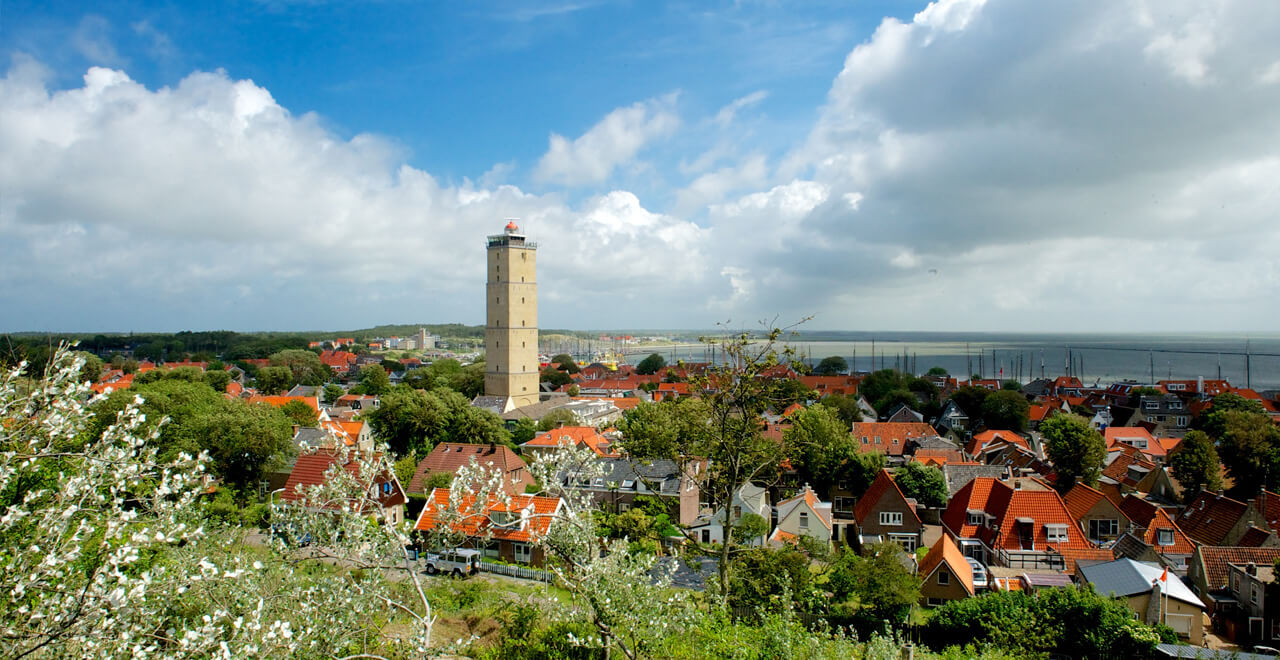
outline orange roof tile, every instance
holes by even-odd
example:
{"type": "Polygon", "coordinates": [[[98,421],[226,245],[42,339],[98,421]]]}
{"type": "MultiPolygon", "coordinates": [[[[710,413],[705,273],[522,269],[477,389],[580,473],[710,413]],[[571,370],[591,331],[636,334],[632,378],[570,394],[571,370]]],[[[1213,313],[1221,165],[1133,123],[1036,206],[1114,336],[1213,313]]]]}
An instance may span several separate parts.
{"type": "Polygon", "coordinates": [[[928,577],[932,575],[939,566],[945,564],[965,588],[967,593],[971,596],[975,594],[972,566],[968,562],[959,548],[949,535],[943,533],[940,539],[933,545],[919,565],[917,574],[927,581],[928,577]]]}
{"type": "Polygon", "coordinates": [[[1000,441],[1030,449],[1026,439],[1015,432],[1006,430],[988,430],[975,434],[967,445],[965,451],[971,456],[976,456],[987,446],[1000,441]]]}
{"type": "Polygon", "coordinates": [[[292,401],[300,401],[306,404],[318,413],[320,410],[318,397],[296,396],[255,395],[248,398],[248,403],[263,403],[277,407],[282,407],[292,401]]]}
{"type": "MultiPolygon", "coordinates": [[[[506,505],[496,496],[484,507],[482,512],[469,514],[455,523],[455,530],[470,536],[490,535],[494,539],[523,542],[533,542],[545,536],[549,531],[554,518],[562,510],[563,504],[561,498],[520,494],[510,495],[510,502],[506,505]],[[507,524],[501,524],[494,522],[492,513],[521,512],[527,514],[507,524]]],[[[450,492],[448,488],[436,488],[431,491],[414,528],[419,531],[430,531],[439,524],[439,515],[448,508],[450,492]]],[[[461,511],[475,511],[475,495],[466,495],[461,498],[461,511]]]]}
{"type": "Polygon", "coordinates": [[[1049,549],[1089,548],[1093,547],[1076,524],[1061,497],[1054,490],[1016,490],[1005,483],[990,477],[978,477],[963,487],[952,498],[941,518],[945,526],[961,538],[979,538],[994,548],[1009,550],[1030,549],[1021,547],[1023,539],[1033,544],[1035,550],[1049,549]],[[1067,542],[1048,542],[1046,526],[1050,524],[1065,525],[1068,529],[1067,542]],[[970,525],[967,513],[972,510],[981,511],[995,518],[995,527],[970,525]],[[1018,520],[1028,520],[1025,524],[1018,520]]]}
{"type": "Polygon", "coordinates": [[[540,449],[552,449],[558,447],[562,440],[567,440],[575,446],[585,445],[600,456],[618,456],[616,452],[612,450],[610,440],[603,436],[592,427],[574,426],[566,426],[537,434],[534,438],[524,443],[521,447],[540,449]]]}
{"type": "MultiPolygon", "coordinates": [[[[360,465],[357,461],[358,455],[354,452],[322,448],[298,455],[285,486],[279,497],[285,501],[295,501],[303,499],[303,490],[321,484],[325,481],[325,473],[332,466],[345,458],[346,462],[340,465],[356,478],[360,479],[360,465]]],[[[375,484],[381,485],[385,483],[391,483],[391,493],[380,496],[379,500],[382,506],[392,506],[406,503],[406,499],[400,485],[392,473],[375,478],[375,484]]],[[[327,504],[326,508],[341,508],[342,504],[336,502],[327,504]]]]}
{"type": "Polygon", "coordinates": [[[1099,502],[1107,498],[1104,493],[1081,482],[1077,482],[1066,494],[1063,499],[1073,519],[1078,522],[1099,502]]]}

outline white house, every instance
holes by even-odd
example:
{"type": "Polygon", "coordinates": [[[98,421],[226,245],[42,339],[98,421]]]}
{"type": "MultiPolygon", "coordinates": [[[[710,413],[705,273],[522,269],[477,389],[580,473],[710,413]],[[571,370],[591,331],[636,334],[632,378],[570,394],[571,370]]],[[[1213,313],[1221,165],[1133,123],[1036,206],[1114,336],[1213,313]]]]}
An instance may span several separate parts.
{"type": "MultiPolygon", "coordinates": [[[[731,520],[735,523],[745,515],[753,513],[762,517],[768,527],[771,515],[766,488],[750,484],[745,484],[735,492],[731,506],[732,515],[731,520]]],[[[690,529],[701,543],[722,543],[724,539],[725,508],[710,514],[703,514],[695,520],[690,529]]],[[[764,537],[752,540],[738,539],[750,545],[758,545],[764,543],[764,537]]]]}

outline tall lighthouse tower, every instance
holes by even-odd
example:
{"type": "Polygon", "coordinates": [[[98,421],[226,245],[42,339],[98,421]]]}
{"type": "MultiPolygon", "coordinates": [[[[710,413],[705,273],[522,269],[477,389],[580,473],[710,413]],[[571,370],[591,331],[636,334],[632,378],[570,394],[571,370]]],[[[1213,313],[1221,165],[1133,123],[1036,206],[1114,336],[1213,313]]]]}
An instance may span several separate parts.
{"type": "Polygon", "coordinates": [[[539,402],[539,378],[536,267],[536,243],[527,241],[514,221],[509,221],[502,234],[487,236],[486,330],[486,352],[485,395],[506,397],[505,410],[521,407],[539,402]]]}

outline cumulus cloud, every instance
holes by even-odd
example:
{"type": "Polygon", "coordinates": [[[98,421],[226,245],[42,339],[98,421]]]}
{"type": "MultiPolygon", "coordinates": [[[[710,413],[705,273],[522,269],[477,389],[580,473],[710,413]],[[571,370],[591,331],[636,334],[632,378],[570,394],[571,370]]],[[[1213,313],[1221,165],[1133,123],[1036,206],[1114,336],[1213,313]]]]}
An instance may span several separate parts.
{"type": "MultiPolygon", "coordinates": [[[[1234,286],[1259,301],[1280,295],[1273,274],[1262,273],[1252,244],[1280,244],[1280,227],[1265,207],[1276,200],[1276,153],[1280,153],[1280,116],[1263,109],[1280,105],[1280,86],[1263,83],[1280,53],[1280,43],[1266,36],[1280,30],[1280,7],[1242,1],[1031,5],[1005,0],[937,1],[908,22],[886,19],[870,39],[850,51],[810,137],[784,160],[780,174],[806,176],[830,189],[829,197],[760,257],[760,268],[784,274],[759,305],[779,305],[807,290],[841,302],[829,308],[836,327],[857,321],[847,304],[877,305],[878,327],[922,327],[964,319],[969,328],[1000,328],[995,318],[972,310],[1035,308],[1030,301],[1053,300],[1043,313],[1008,320],[1016,327],[1098,329],[1098,313],[1125,328],[1187,328],[1184,311],[1135,305],[1122,291],[1150,290],[1153,279],[1176,271],[1181,281],[1217,279],[1226,253],[1238,258],[1226,271],[1241,277],[1234,286]],[[993,284],[992,275],[1010,278],[1003,286],[993,284]],[[956,300],[970,303],[957,317],[956,300]],[[1029,287],[1037,279],[1057,286],[1029,287]]],[[[1200,319],[1192,327],[1241,327],[1237,321],[1200,319]]]]}
{"type": "Polygon", "coordinates": [[[671,134],[679,125],[679,119],[674,109],[676,98],[674,93],[626,107],[615,109],[582,135],[572,141],[554,132],[550,137],[548,151],[539,161],[534,177],[541,181],[570,185],[594,184],[605,181],[617,168],[630,162],[651,141],[671,134]]]}
{"type": "Polygon", "coordinates": [[[339,328],[397,319],[480,319],[484,253],[479,240],[516,216],[544,240],[542,280],[550,290],[581,290],[577,281],[599,282],[599,295],[568,296],[558,321],[566,325],[574,313],[638,291],[679,291],[673,276],[694,283],[701,274],[700,228],[644,208],[633,194],[617,191],[571,206],[556,194],[536,195],[496,182],[504,168],[498,165],[484,186],[443,184],[428,173],[402,164],[404,154],[390,141],[375,135],[336,136],[313,115],[293,115],[253,81],[233,79],[221,72],[191,74],[174,87],[150,90],[116,69],[91,68],[78,88],[50,92],[40,66],[26,59],[14,65],[0,84],[0,236],[0,275],[8,284],[0,299],[7,309],[32,310],[32,317],[5,316],[7,329],[62,328],[284,327],[339,328]],[[626,256],[603,267],[585,256],[603,249],[626,256]]]}

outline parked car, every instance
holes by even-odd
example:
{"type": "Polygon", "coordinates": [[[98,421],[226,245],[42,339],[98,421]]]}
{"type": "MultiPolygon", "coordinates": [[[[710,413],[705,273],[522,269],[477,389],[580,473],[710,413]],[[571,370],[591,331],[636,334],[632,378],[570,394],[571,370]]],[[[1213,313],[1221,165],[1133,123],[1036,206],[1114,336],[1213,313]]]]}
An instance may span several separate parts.
{"type": "Polygon", "coordinates": [[[471,549],[455,549],[442,552],[430,552],[422,554],[422,559],[426,572],[431,575],[446,573],[458,577],[469,576],[479,571],[479,566],[481,553],[477,550],[471,549]]]}

